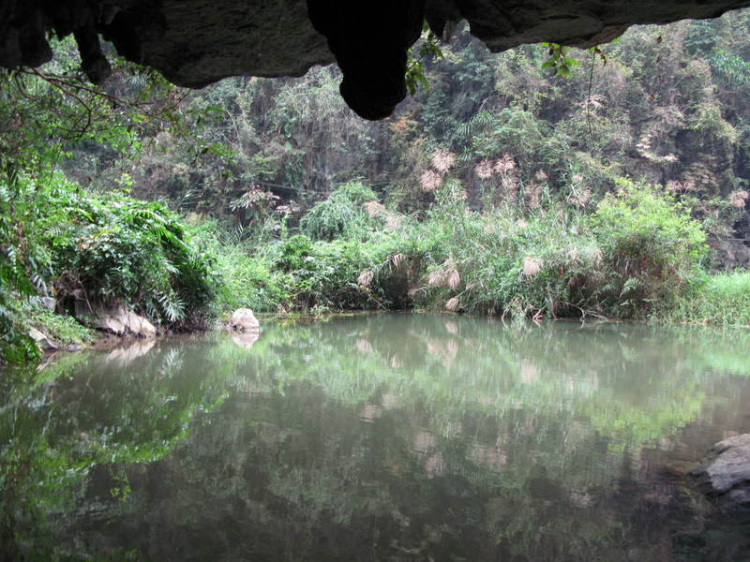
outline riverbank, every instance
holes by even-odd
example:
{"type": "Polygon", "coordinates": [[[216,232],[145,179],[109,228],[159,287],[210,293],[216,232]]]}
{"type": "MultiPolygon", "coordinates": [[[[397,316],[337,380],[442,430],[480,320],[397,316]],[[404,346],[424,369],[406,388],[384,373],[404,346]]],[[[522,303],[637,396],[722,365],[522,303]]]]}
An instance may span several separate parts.
{"type": "Polygon", "coordinates": [[[483,213],[470,208],[457,185],[449,183],[434,192],[434,202],[420,218],[386,208],[360,181],[342,185],[326,200],[315,204],[294,226],[289,216],[278,212],[241,233],[229,233],[219,222],[195,215],[183,217],[161,204],[138,201],[125,194],[84,192],[60,177],[41,182],[26,179],[14,186],[16,199],[4,201],[11,219],[2,230],[6,247],[15,248],[14,261],[4,268],[0,288],[0,319],[3,324],[3,360],[13,362],[34,359],[37,345],[28,337],[34,329],[64,346],[83,345],[97,337],[86,325],[85,312],[112,302],[144,317],[160,330],[174,332],[207,329],[237,308],[284,314],[304,312],[317,316],[336,310],[430,310],[514,318],[578,318],[732,325],[750,325],[750,272],[710,273],[707,269],[709,251],[701,225],[668,192],[622,180],[618,193],[606,195],[590,211],[551,197],[535,206],[505,202],[483,213]]]}
{"type": "MultiPolygon", "coordinates": [[[[231,313],[228,311],[210,327],[198,330],[178,332],[162,331],[152,338],[146,339],[131,335],[121,336],[85,327],[71,317],[48,313],[41,316],[32,316],[33,328],[46,336],[43,340],[36,342],[39,358],[46,362],[61,354],[89,350],[116,350],[122,348],[150,346],[166,341],[178,341],[184,338],[192,338],[211,331],[231,331],[229,320],[231,313]]],[[[746,341],[750,336],[750,326],[720,321],[714,322],[705,318],[700,321],[689,321],[677,310],[669,317],[637,322],[591,317],[587,320],[579,318],[558,318],[558,322],[580,322],[587,325],[616,324],[672,327],[683,326],[694,326],[718,329],[713,338],[714,343],[710,351],[706,349],[706,357],[710,357],[712,368],[725,369],[730,367],[742,375],[750,375],[750,370],[743,358],[724,348],[725,337],[720,335],[726,330],[732,330],[731,339],[742,338],[746,341]]],[[[342,318],[395,312],[382,310],[358,310],[318,311],[297,311],[277,313],[257,313],[262,330],[269,326],[281,326],[322,325],[342,318]]],[[[421,309],[417,310],[399,311],[405,314],[428,315],[438,313],[445,316],[448,323],[452,317],[477,317],[477,314],[469,314],[421,309]]],[[[534,322],[529,319],[508,317],[495,319],[507,326],[512,325],[519,329],[529,326],[542,326],[539,322],[534,322]]],[[[257,340],[258,334],[250,340],[239,333],[238,345],[249,347],[257,340]]]]}

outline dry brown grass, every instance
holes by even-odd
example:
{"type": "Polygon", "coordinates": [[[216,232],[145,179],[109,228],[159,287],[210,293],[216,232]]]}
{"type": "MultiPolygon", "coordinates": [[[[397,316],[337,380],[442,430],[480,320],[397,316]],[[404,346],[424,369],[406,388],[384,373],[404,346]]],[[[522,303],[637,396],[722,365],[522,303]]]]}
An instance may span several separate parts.
{"type": "Polygon", "coordinates": [[[358,277],[358,284],[364,287],[369,287],[372,282],[374,278],[374,272],[371,270],[363,270],[358,277]]]}
{"type": "Polygon", "coordinates": [[[432,165],[440,174],[444,174],[454,166],[455,162],[455,154],[447,149],[439,148],[435,150],[432,159],[432,165]]]}
{"type": "Polygon", "coordinates": [[[529,278],[534,277],[540,273],[543,263],[543,262],[540,258],[528,256],[524,258],[523,267],[523,271],[525,276],[529,278]]]}
{"type": "Polygon", "coordinates": [[[420,185],[423,191],[430,192],[435,190],[442,185],[442,176],[438,173],[433,170],[428,169],[422,172],[420,176],[420,185]]]}
{"type": "Polygon", "coordinates": [[[385,206],[377,201],[374,200],[363,203],[364,210],[369,217],[373,218],[378,217],[382,215],[386,212],[385,206]]]}
{"type": "Polygon", "coordinates": [[[494,167],[494,173],[501,175],[506,175],[511,173],[516,167],[516,162],[510,155],[506,153],[503,157],[497,160],[494,167]]]}
{"type": "Polygon", "coordinates": [[[453,268],[448,271],[446,276],[447,278],[447,284],[449,288],[453,290],[457,289],[460,285],[461,281],[460,275],[457,269],[453,268]]]}
{"type": "Polygon", "coordinates": [[[748,199],[750,199],[750,193],[745,190],[739,190],[730,194],[730,206],[740,209],[744,208],[748,199]]]}
{"type": "Polygon", "coordinates": [[[427,282],[429,286],[434,287],[440,287],[444,285],[445,275],[445,271],[438,269],[436,269],[429,274],[427,278],[427,282]]]}
{"type": "Polygon", "coordinates": [[[476,175],[480,179],[489,179],[493,174],[493,169],[491,161],[485,159],[475,166],[474,170],[476,175]]]}

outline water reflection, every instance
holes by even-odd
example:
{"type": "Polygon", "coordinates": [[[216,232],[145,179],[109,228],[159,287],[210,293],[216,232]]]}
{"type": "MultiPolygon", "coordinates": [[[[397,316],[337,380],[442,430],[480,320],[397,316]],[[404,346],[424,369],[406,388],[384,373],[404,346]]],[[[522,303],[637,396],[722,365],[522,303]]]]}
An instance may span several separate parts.
{"type": "Polygon", "coordinates": [[[697,552],[690,541],[696,525],[696,505],[662,468],[694,459],[727,432],[750,430],[750,365],[742,358],[748,342],[703,330],[664,330],[642,326],[553,324],[515,330],[483,319],[440,316],[383,315],[342,318],[319,326],[266,326],[258,340],[240,346],[226,333],[168,342],[156,346],[70,356],[35,375],[3,385],[0,436],[4,445],[1,459],[4,550],[55,557],[119,556],[147,560],[644,560],[667,560],[697,552]],[[52,524],[48,534],[37,533],[45,516],[52,524]]]}

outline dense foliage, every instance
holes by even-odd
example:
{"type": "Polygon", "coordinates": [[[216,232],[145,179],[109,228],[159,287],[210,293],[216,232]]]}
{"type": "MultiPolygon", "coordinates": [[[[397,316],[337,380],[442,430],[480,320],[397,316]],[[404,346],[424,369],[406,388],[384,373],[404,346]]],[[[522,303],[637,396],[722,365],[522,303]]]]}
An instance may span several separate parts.
{"type": "Polygon", "coordinates": [[[189,95],[184,104],[186,122],[201,127],[200,140],[205,152],[196,158],[192,140],[164,132],[152,138],[152,148],[135,163],[126,155],[103,162],[84,151],[76,152],[77,174],[107,184],[127,173],[137,195],[150,198],[157,194],[175,198],[184,209],[227,216],[244,226],[265,217],[274,204],[297,206],[291,222],[298,221],[313,204],[326,198],[339,185],[362,177],[387,205],[404,212],[423,211],[432,201],[436,154],[452,155],[451,173],[461,184],[473,209],[486,208],[486,196],[509,187],[521,196],[537,182],[547,191],[589,207],[617,187],[618,177],[659,186],[675,194],[701,222],[711,237],[748,237],[736,224],[746,208],[750,172],[747,140],[750,120],[745,101],[750,93],[750,54],[744,41],[750,26],[750,14],[739,10],[716,20],[683,22],[665,27],[633,27],[617,42],[589,51],[564,49],[564,63],[571,71],[567,77],[550,72],[550,46],[529,45],[494,56],[462,29],[443,50],[443,59],[422,58],[421,65],[429,84],[401,105],[391,119],[377,123],[362,123],[345,106],[338,95],[339,72],[333,67],[313,69],[301,79],[268,80],[233,78],[189,95]],[[507,156],[516,164],[514,170],[499,170],[495,163],[507,156]],[[234,205],[251,194],[252,205],[234,205]],[[261,191],[279,199],[259,197],[261,191]]]}
{"type": "Polygon", "coordinates": [[[159,203],[147,203],[113,191],[103,194],[81,188],[58,175],[35,179],[19,174],[12,183],[0,183],[0,245],[11,250],[1,256],[0,316],[7,327],[5,344],[18,340],[18,329],[9,329],[14,320],[23,328],[29,326],[28,305],[20,297],[25,295],[52,299],[59,311],[79,315],[103,306],[126,304],[135,310],[168,325],[180,327],[201,324],[215,293],[209,258],[194,248],[188,235],[175,214],[159,203]]]}

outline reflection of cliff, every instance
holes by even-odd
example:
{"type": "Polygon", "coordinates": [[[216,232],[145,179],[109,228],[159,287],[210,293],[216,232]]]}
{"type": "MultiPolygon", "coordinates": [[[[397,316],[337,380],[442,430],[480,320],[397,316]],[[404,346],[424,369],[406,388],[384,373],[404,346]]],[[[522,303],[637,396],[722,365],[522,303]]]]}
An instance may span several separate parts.
{"type": "MultiPolygon", "coordinates": [[[[87,356],[19,402],[25,429],[10,428],[10,418],[0,416],[0,430],[11,433],[50,496],[62,489],[81,492],[76,510],[58,521],[58,536],[70,547],[85,543],[90,554],[112,546],[156,560],[250,559],[255,560],[454,560],[619,560],[623,543],[638,545],[643,561],[657,560],[668,542],[671,522],[677,524],[691,513],[678,506],[673,487],[650,472],[668,449],[689,458],[692,438],[704,445],[713,430],[700,434],[702,410],[737,411],[747,379],[724,376],[704,368],[695,336],[681,332],[677,337],[645,327],[553,325],[510,331],[499,323],[461,317],[392,315],[344,318],[321,326],[269,326],[250,350],[238,346],[223,334],[165,344],[140,352],[87,356]]],[[[45,507],[46,496],[18,489],[45,507]]]]}

